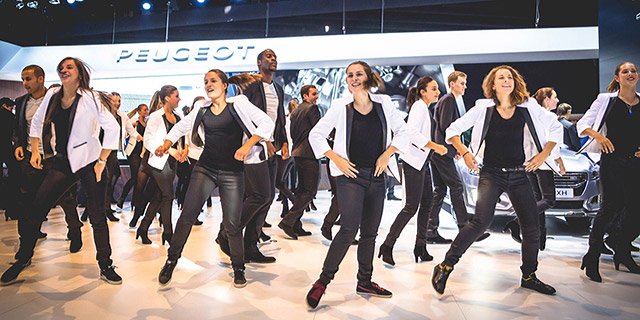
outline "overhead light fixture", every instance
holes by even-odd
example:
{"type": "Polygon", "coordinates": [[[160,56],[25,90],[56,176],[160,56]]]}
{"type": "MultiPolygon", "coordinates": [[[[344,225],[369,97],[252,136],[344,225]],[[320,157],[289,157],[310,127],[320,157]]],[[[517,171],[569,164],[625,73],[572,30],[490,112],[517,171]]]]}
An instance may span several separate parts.
{"type": "Polygon", "coordinates": [[[205,0],[196,0],[197,2],[201,4],[205,2],[205,0]]]}
{"type": "Polygon", "coordinates": [[[329,32],[330,28],[328,25],[325,25],[324,30],[325,28],[325,33],[329,32]]]}
{"type": "Polygon", "coordinates": [[[60,4],[60,0],[49,0],[49,3],[52,5],[58,5],[60,4]]]}
{"type": "Polygon", "coordinates": [[[21,1],[16,1],[16,5],[15,5],[18,10],[20,10],[24,8],[25,4],[20,0],[21,1]]]}
{"type": "Polygon", "coordinates": [[[151,4],[149,2],[145,2],[142,4],[142,8],[147,11],[151,9],[151,4]]]}
{"type": "Polygon", "coordinates": [[[72,5],[73,4],[75,3],[75,0],[66,0],[68,4],[72,5]]]}
{"type": "Polygon", "coordinates": [[[26,3],[27,7],[33,9],[37,9],[39,4],[38,1],[30,1],[26,3]]]}

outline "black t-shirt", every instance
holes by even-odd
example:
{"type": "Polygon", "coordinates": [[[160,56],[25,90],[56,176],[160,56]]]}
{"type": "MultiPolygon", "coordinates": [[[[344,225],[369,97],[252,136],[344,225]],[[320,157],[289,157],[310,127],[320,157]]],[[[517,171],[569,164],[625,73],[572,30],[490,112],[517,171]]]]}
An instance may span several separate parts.
{"type": "Polygon", "coordinates": [[[238,161],[234,157],[236,150],[242,146],[243,132],[241,127],[235,120],[231,113],[229,104],[220,114],[216,115],[208,109],[205,112],[202,121],[205,133],[205,146],[198,163],[208,169],[234,171],[243,171],[244,167],[242,161],[238,161]]]}
{"type": "Polygon", "coordinates": [[[363,168],[375,168],[376,159],[383,153],[382,134],[382,125],[380,120],[374,107],[368,114],[364,115],[357,111],[351,103],[354,112],[349,149],[349,159],[357,166],[363,168]]]}
{"type": "Polygon", "coordinates": [[[605,122],[607,127],[607,137],[612,143],[615,149],[611,155],[622,156],[631,156],[636,152],[640,146],[640,103],[633,106],[627,106],[625,102],[617,98],[605,122]]]}
{"type": "MultiPolygon", "coordinates": [[[[142,141],[138,141],[135,146],[130,156],[138,156],[141,154],[143,146],[143,142],[142,141]]],[[[137,132],[140,136],[144,136],[144,134],[146,127],[139,121],[137,121],[136,130],[137,132]]],[[[132,137],[130,137],[130,139],[135,139],[132,137]]]]}
{"type": "Polygon", "coordinates": [[[504,119],[498,112],[495,107],[493,113],[485,139],[484,161],[484,165],[490,167],[514,167],[523,165],[525,158],[523,145],[525,118],[517,106],[513,116],[508,119],[504,119]]]}
{"type": "Polygon", "coordinates": [[[70,130],[69,125],[70,127],[70,115],[72,107],[65,109],[61,107],[63,106],[58,106],[58,109],[52,121],[54,125],[55,131],[55,148],[57,155],[63,156],[67,156],[67,148],[69,137],[70,130]]]}

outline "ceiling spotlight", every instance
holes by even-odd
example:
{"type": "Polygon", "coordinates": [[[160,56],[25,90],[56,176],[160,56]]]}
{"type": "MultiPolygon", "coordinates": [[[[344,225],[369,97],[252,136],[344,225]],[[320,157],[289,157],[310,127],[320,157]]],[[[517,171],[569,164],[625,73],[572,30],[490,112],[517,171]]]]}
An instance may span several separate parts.
{"type": "Polygon", "coordinates": [[[28,2],[27,3],[27,7],[33,9],[37,9],[39,4],[38,1],[30,1],[28,2]]]}
{"type": "Polygon", "coordinates": [[[16,3],[16,8],[19,10],[23,9],[25,5],[24,4],[24,3],[20,1],[16,3]]]}
{"type": "Polygon", "coordinates": [[[151,4],[149,2],[145,2],[142,4],[142,8],[147,11],[151,9],[151,4]]]}
{"type": "Polygon", "coordinates": [[[205,2],[205,0],[196,0],[197,2],[201,4],[205,2]]]}
{"type": "Polygon", "coordinates": [[[60,4],[60,0],[49,0],[49,3],[52,5],[58,5],[60,4]]]}
{"type": "Polygon", "coordinates": [[[72,5],[73,4],[75,3],[75,0],[66,0],[68,4],[72,5]]]}

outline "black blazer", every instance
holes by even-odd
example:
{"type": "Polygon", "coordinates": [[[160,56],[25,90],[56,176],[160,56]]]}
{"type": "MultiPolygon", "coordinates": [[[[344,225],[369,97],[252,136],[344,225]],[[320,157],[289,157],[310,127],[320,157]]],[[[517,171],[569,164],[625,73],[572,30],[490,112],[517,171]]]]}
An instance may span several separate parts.
{"type": "Polygon", "coordinates": [[[456,101],[454,95],[450,93],[446,93],[437,103],[434,117],[436,125],[434,134],[433,136],[436,143],[444,145],[449,151],[444,155],[453,159],[457,152],[452,145],[447,143],[445,139],[446,135],[445,131],[451,124],[460,117],[456,101]]]}
{"type": "MultiPolygon", "coordinates": [[[[282,87],[278,84],[274,82],[279,102],[277,109],[277,117],[275,122],[274,137],[274,146],[276,151],[281,149],[283,144],[288,142],[285,128],[286,120],[284,110],[284,92],[282,87]]],[[[257,81],[251,84],[242,92],[249,100],[253,104],[261,110],[266,113],[266,98],[263,83],[262,81],[257,81]]]]}
{"type": "Polygon", "coordinates": [[[578,151],[581,147],[580,140],[577,131],[576,125],[562,117],[559,117],[558,120],[563,126],[564,131],[563,134],[563,142],[568,146],[570,150],[574,151],[578,151]]]}
{"type": "Polygon", "coordinates": [[[16,106],[16,113],[17,126],[15,132],[15,139],[16,143],[15,147],[22,147],[26,152],[27,143],[28,139],[26,115],[26,106],[27,102],[30,97],[30,94],[27,94],[16,98],[15,102],[16,106]]]}
{"type": "Polygon", "coordinates": [[[311,130],[321,118],[320,112],[317,105],[304,101],[290,114],[291,126],[290,128],[292,141],[293,143],[292,156],[315,159],[315,156],[308,140],[308,135],[311,130]]]}

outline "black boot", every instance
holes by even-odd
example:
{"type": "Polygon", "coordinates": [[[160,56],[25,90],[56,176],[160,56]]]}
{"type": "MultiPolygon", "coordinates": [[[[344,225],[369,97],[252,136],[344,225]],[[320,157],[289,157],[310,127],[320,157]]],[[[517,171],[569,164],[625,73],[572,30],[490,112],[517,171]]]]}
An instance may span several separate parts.
{"type": "Polygon", "coordinates": [[[245,277],[245,268],[243,267],[235,267],[233,268],[234,274],[234,287],[238,288],[242,288],[246,286],[247,285],[247,281],[245,277]]]}
{"type": "Polygon", "coordinates": [[[332,240],[332,224],[326,222],[326,221],[322,223],[321,230],[321,234],[328,240],[332,240]]]}
{"type": "Polygon", "coordinates": [[[453,269],[453,266],[444,265],[444,261],[443,263],[436,265],[434,269],[431,282],[433,287],[439,294],[443,294],[446,286],[446,283],[453,269]]]}
{"type": "Polygon", "coordinates": [[[220,250],[228,256],[230,257],[230,249],[228,241],[229,240],[223,237],[219,234],[215,241],[219,246],[220,250]]]}
{"type": "Polygon", "coordinates": [[[69,232],[69,238],[70,242],[69,249],[71,253],[75,253],[79,252],[83,245],[81,229],[78,227],[79,228],[70,229],[69,232]]]}
{"type": "Polygon", "coordinates": [[[148,236],[148,229],[149,225],[143,220],[143,221],[138,229],[137,228],[136,235],[136,240],[140,237],[142,240],[142,244],[148,245],[153,243],[152,242],[148,236]]]}
{"type": "Polygon", "coordinates": [[[544,294],[552,295],[556,293],[555,288],[539,280],[536,276],[534,272],[527,275],[523,275],[521,281],[521,287],[531,289],[544,294]]]}
{"type": "Polygon", "coordinates": [[[141,215],[138,211],[139,210],[135,210],[134,213],[134,214],[129,224],[130,229],[131,228],[134,228],[136,225],[141,215]]]}
{"type": "Polygon", "coordinates": [[[380,247],[378,257],[381,258],[386,263],[392,266],[396,265],[395,264],[395,260],[394,262],[392,251],[393,251],[393,247],[387,246],[387,245],[383,243],[380,247]]]}
{"type": "Polygon", "coordinates": [[[505,225],[505,226],[503,230],[504,232],[509,231],[513,240],[519,243],[523,243],[520,234],[520,226],[518,222],[519,221],[515,219],[510,221],[505,225]]]}
{"type": "Polygon", "coordinates": [[[177,260],[167,260],[165,264],[162,268],[159,275],[158,279],[159,283],[163,286],[168,285],[171,280],[173,272],[177,264],[177,260]]]}
{"type": "Polygon", "coordinates": [[[88,218],[88,213],[86,209],[85,209],[82,214],[80,219],[81,219],[82,222],[87,222],[88,218]]]}
{"type": "Polygon", "coordinates": [[[117,222],[121,220],[113,215],[114,211],[110,209],[109,208],[106,212],[106,216],[108,220],[112,222],[117,222]]]}
{"type": "Polygon", "coordinates": [[[613,257],[614,265],[616,270],[619,270],[619,265],[621,264],[625,266],[630,272],[636,274],[640,274],[640,266],[637,265],[631,255],[630,250],[630,245],[629,244],[625,245],[621,245],[617,248],[613,257]]]}
{"type": "Polygon", "coordinates": [[[580,269],[583,270],[587,269],[585,272],[588,278],[596,282],[602,282],[602,279],[599,273],[599,262],[600,252],[596,251],[589,250],[586,255],[582,259],[582,263],[580,269]]]}
{"type": "Polygon", "coordinates": [[[414,248],[414,252],[415,262],[418,263],[418,259],[420,259],[420,261],[432,261],[434,257],[430,255],[427,250],[425,245],[420,246],[416,245],[414,248]]]}

